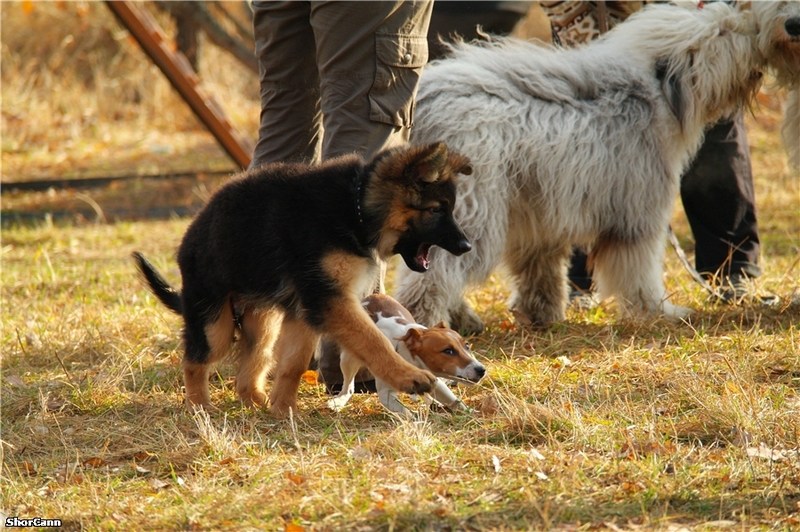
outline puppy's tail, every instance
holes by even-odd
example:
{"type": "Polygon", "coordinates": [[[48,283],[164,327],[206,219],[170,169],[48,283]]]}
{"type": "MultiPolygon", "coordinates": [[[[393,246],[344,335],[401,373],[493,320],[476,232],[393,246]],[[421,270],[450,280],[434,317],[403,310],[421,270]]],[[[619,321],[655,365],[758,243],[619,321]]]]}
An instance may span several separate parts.
{"type": "Polygon", "coordinates": [[[182,314],[183,308],[182,306],[181,293],[173,288],[162,276],[148,260],[139,252],[134,252],[133,257],[136,262],[139,269],[145,278],[151,290],[166,307],[178,314],[182,314]]]}

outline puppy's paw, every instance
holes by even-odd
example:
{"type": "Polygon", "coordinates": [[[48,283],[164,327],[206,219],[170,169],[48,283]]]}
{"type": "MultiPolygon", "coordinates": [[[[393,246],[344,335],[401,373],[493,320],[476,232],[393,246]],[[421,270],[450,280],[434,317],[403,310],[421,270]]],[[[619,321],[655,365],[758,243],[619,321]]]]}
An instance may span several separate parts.
{"type": "Polygon", "coordinates": [[[200,411],[204,411],[207,413],[211,413],[218,412],[220,409],[209,402],[193,402],[188,399],[185,402],[186,406],[190,413],[194,414],[200,411]]]}
{"type": "Polygon", "coordinates": [[[413,369],[402,375],[394,377],[393,381],[386,381],[394,388],[409,394],[423,394],[431,391],[436,382],[436,377],[428,371],[413,368],[413,369]]]}
{"type": "Polygon", "coordinates": [[[258,409],[267,405],[267,394],[263,391],[255,390],[253,391],[245,391],[239,392],[240,398],[244,405],[250,408],[258,409]]]}
{"type": "Polygon", "coordinates": [[[276,401],[270,405],[270,413],[275,417],[281,418],[285,418],[289,417],[291,411],[292,415],[298,415],[298,408],[296,402],[282,401],[276,401]]]}

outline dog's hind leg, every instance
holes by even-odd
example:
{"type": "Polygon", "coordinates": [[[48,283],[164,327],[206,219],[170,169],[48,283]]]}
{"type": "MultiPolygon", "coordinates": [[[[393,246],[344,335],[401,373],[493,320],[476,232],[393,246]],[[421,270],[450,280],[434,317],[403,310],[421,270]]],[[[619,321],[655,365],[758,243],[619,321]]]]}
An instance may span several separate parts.
{"type": "Polygon", "coordinates": [[[361,361],[357,358],[351,355],[346,351],[342,351],[340,357],[340,366],[343,377],[342,387],[339,394],[328,401],[328,406],[333,410],[339,411],[344,407],[353,395],[355,391],[355,385],[354,383],[357,372],[363,367],[361,361]]]}
{"type": "Polygon", "coordinates": [[[199,312],[194,311],[195,305],[187,305],[184,316],[185,322],[184,334],[185,352],[183,362],[184,380],[187,406],[191,408],[202,407],[207,409],[211,407],[208,380],[212,365],[224,357],[229,351],[233,340],[234,326],[232,311],[229,305],[223,305],[214,320],[204,325],[199,312]]]}
{"type": "Polygon", "coordinates": [[[272,355],[274,346],[279,334],[283,313],[276,309],[271,309],[257,312],[247,308],[242,316],[242,337],[239,348],[239,366],[236,378],[236,388],[238,396],[248,406],[265,406],[268,398],[265,389],[266,376],[273,359],[272,355]]]}
{"type": "Polygon", "coordinates": [[[507,264],[514,278],[515,292],[510,301],[510,309],[518,321],[525,325],[541,326],[564,320],[568,298],[567,267],[571,248],[568,244],[546,248],[533,248],[528,244],[527,249],[519,248],[507,253],[507,264]]]}
{"type": "Polygon", "coordinates": [[[283,322],[275,349],[275,355],[276,363],[273,388],[270,395],[270,411],[277,416],[285,416],[289,414],[290,409],[297,413],[297,394],[302,374],[307,370],[320,336],[304,320],[286,317],[283,322]]]}
{"type": "Polygon", "coordinates": [[[646,314],[663,314],[670,317],[680,318],[688,315],[691,311],[686,308],[674,305],[668,302],[664,284],[662,263],[664,256],[666,237],[666,231],[649,238],[643,238],[631,243],[600,239],[592,249],[589,259],[593,266],[593,277],[601,300],[613,295],[624,312],[631,316],[646,314]]]}

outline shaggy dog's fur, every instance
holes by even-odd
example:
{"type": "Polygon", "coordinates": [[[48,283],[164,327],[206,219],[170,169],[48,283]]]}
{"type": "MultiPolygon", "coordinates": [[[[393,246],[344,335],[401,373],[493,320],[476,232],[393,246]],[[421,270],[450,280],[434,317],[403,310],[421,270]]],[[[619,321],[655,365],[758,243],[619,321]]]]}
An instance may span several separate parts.
{"type": "Polygon", "coordinates": [[[669,304],[662,279],[662,263],[668,223],[682,172],[698,149],[707,126],[751,98],[759,83],[753,14],[739,12],[720,2],[696,10],[660,4],[646,7],[600,39],[577,49],[550,49],[508,38],[482,45],[456,44],[451,57],[428,65],[421,79],[413,138],[418,143],[437,137],[470,155],[475,172],[461,182],[455,215],[474,245],[474,253],[457,260],[439,255],[425,277],[401,268],[396,298],[427,326],[444,319],[463,331],[481,331],[483,323],[462,298],[466,285],[483,282],[502,260],[512,273],[516,291],[510,303],[515,314],[524,323],[545,324],[564,319],[567,300],[567,262],[574,244],[589,247],[596,285],[602,298],[614,295],[622,308],[632,314],[657,313],[682,317],[688,310],[669,304]]]}
{"type": "Polygon", "coordinates": [[[221,188],[189,226],[177,255],[183,282],[182,292],[176,292],[141,254],[134,254],[138,265],[158,299],[183,317],[185,352],[183,363],[187,405],[209,407],[208,377],[212,364],[228,354],[237,335],[239,365],[235,388],[244,403],[261,406],[266,403],[265,379],[275,352],[274,384],[269,400],[272,413],[283,416],[295,408],[301,375],[307,368],[320,335],[325,334],[359,358],[376,375],[398,389],[414,393],[428,392],[436,380],[433,375],[403,360],[361,307],[361,300],[375,282],[377,260],[399,253],[409,268],[423,272],[428,266],[428,252],[433,244],[459,255],[469,250],[471,246],[452,216],[455,197],[455,174],[471,172],[467,158],[449,151],[442,142],[425,146],[393,149],[381,153],[368,163],[353,155],[318,166],[298,164],[273,164],[250,171],[221,188]]]}
{"type": "Polygon", "coordinates": [[[777,86],[787,88],[788,92],[787,104],[782,131],[783,140],[788,152],[790,163],[796,168],[800,169],[800,0],[790,1],[758,1],[749,3],[752,10],[755,15],[758,28],[758,49],[765,63],[774,74],[777,86]]]}

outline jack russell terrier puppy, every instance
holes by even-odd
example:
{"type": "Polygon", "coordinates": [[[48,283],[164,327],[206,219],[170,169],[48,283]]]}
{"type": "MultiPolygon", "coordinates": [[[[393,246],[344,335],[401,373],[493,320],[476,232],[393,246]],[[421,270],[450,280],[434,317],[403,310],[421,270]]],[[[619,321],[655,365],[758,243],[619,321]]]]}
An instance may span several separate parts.
{"type": "MultiPolygon", "coordinates": [[[[373,294],[365,299],[362,304],[378,328],[393,344],[398,354],[407,361],[421,369],[428,370],[437,376],[472,383],[478,382],[485,374],[485,367],[471,356],[469,345],[457,332],[449,328],[443,321],[431,328],[427,328],[415,322],[410,312],[389,295],[373,294]]],[[[344,380],[340,394],[328,401],[329,407],[337,411],[342,409],[353,395],[355,375],[365,364],[359,359],[343,349],[340,364],[344,380]]],[[[399,400],[397,392],[384,381],[376,377],[376,387],[380,402],[390,411],[407,416],[409,411],[399,400]]],[[[465,405],[455,396],[441,379],[436,379],[429,396],[449,409],[467,409],[465,405]]],[[[423,398],[428,405],[432,402],[427,394],[423,398]]]]}

